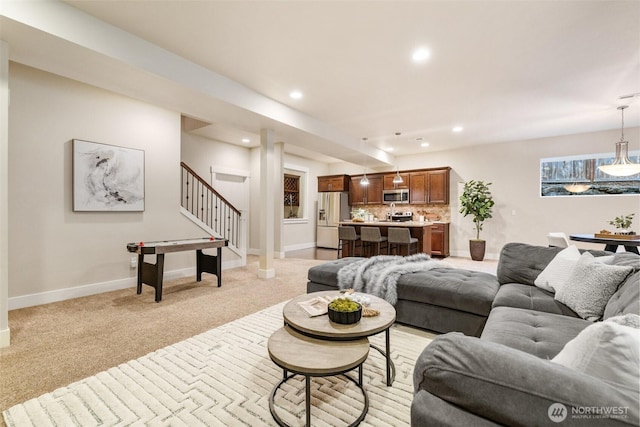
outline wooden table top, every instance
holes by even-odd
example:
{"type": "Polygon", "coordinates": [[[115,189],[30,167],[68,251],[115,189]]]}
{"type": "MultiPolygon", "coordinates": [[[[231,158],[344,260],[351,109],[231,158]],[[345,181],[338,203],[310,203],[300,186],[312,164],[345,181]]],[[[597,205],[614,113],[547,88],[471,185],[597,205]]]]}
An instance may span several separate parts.
{"type": "Polygon", "coordinates": [[[289,326],[285,326],[273,333],[268,341],[268,350],[270,358],[280,367],[292,372],[320,376],[331,375],[347,371],[357,367],[365,361],[368,356],[370,346],[367,338],[345,341],[332,341],[309,337],[296,331],[289,326]]]}
{"type": "Polygon", "coordinates": [[[228,246],[228,240],[217,238],[213,239],[208,237],[199,238],[178,240],[156,241],[133,243],[126,244],[129,252],[148,254],[160,254],[174,252],[203,249],[216,248],[228,246]]]}
{"type": "Polygon", "coordinates": [[[324,291],[304,294],[293,299],[286,304],[283,309],[283,315],[285,323],[304,333],[327,339],[343,340],[370,336],[386,330],[396,321],[396,309],[384,299],[368,294],[371,303],[369,307],[380,311],[379,316],[369,317],[362,317],[360,321],[354,324],[346,325],[331,322],[326,314],[312,317],[297,303],[323,296],[335,297],[341,295],[338,291],[324,291]]]}

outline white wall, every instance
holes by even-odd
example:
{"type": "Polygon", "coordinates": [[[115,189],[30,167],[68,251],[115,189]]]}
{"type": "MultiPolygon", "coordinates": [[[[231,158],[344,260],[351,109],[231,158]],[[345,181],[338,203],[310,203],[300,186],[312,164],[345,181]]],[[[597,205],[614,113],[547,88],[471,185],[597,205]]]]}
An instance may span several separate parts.
{"type": "Polygon", "coordinates": [[[285,164],[295,165],[308,170],[307,181],[306,206],[305,217],[308,221],[295,221],[297,222],[284,221],[284,246],[286,251],[302,249],[315,247],[316,241],[316,235],[317,187],[317,177],[328,174],[328,165],[325,163],[303,158],[289,154],[285,154],[285,164]]]}
{"type": "MultiPolygon", "coordinates": [[[[487,258],[497,258],[503,245],[509,242],[522,242],[547,245],[546,234],[555,231],[571,234],[597,232],[604,228],[611,228],[607,221],[622,214],[636,213],[635,229],[640,232],[640,195],[615,196],[539,197],[540,158],[600,153],[612,153],[620,136],[620,130],[607,131],[471,147],[455,150],[435,152],[397,158],[400,170],[447,166],[451,166],[451,209],[452,217],[450,242],[452,255],[468,257],[468,241],[475,234],[471,217],[463,218],[459,213],[460,183],[471,179],[492,182],[491,189],[495,200],[494,217],[485,222],[481,237],[487,240],[487,258]]],[[[625,129],[625,136],[632,150],[637,150],[640,145],[640,128],[625,129]]],[[[360,173],[360,169],[349,164],[339,163],[331,165],[330,173],[360,173]]],[[[578,244],[579,247],[595,247],[588,244],[578,244]]]]}
{"type": "MultiPolygon", "coordinates": [[[[251,180],[255,178],[251,177],[251,153],[249,148],[239,146],[209,139],[195,134],[182,133],[181,159],[202,178],[206,181],[230,203],[243,213],[242,221],[247,224],[251,206],[250,189],[251,180]],[[227,173],[212,173],[212,167],[214,171],[222,170],[227,173]]],[[[231,251],[225,251],[223,257],[226,263],[236,265],[240,257],[231,251]]],[[[239,247],[246,250],[242,245],[247,243],[242,242],[239,247]]]]}
{"type": "MultiPolygon", "coordinates": [[[[11,99],[9,115],[9,297],[13,299],[30,295],[77,288],[90,285],[103,290],[112,285],[122,287],[135,284],[136,270],[130,268],[130,255],[126,250],[126,243],[135,241],[175,239],[191,236],[199,230],[179,213],[180,201],[180,115],[90,86],[11,62],[9,76],[11,99]],[[145,213],[93,213],[72,211],[72,139],[79,139],[145,150],[145,213]]],[[[185,269],[195,266],[194,254],[180,253],[166,256],[165,271],[185,269]]]]}

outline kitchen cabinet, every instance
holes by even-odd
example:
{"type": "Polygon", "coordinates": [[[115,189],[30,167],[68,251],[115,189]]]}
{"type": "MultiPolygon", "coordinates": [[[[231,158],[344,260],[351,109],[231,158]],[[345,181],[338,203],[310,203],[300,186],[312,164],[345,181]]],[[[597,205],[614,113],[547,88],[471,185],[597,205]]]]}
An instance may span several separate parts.
{"type": "Polygon", "coordinates": [[[378,174],[376,175],[367,175],[370,184],[366,186],[360,185],[360,180],[362,179],[363,175],[352,176],[349,188],[349,204],[353,206],[356,205],[363,205],[382,204],[383,176],[378,174]]]}
{"type": "Polygon", "coordinates": [[[409,200],[410,204],[427,204],[427,172],[413,172],[409,174],[409,200]]]}
{"type": "Polygon", "coordinates": [[[449,257],[449,223],[436,223],[431,226],[431,255],[445,257],[449,257]]]}
{"type": "Polygon", "coordinates": [[[450,168],[428,171],[427,188],[427,203],[432,204],[438,204],[447,205],[449,204],[450,182],[450,168]]]}
{"type": "Polygon", "coordinates": [[[432,204],[449,205],[449,194],[450,168],[444,168],[438,169],[419,171],[409,173],[410,204],[432,204]]]}
{"type": "Polygon", "coordinates": [[[338,192],[349,191],[349,182],[350,180],[348,175],[333,175],[329,176],[318,176],[318,192],[338,192]]]}
{"type": "Polygon", "coordinates": [[[394,184],[392,180],[396,177],[396,173],[391,174],[387,174],[383,175],[383,189],[386,190],[401,189],[405,189],[409,188],[409,173],[400,173],[400,175],[403,180],[403,182],[399,184],[394,184]]]}

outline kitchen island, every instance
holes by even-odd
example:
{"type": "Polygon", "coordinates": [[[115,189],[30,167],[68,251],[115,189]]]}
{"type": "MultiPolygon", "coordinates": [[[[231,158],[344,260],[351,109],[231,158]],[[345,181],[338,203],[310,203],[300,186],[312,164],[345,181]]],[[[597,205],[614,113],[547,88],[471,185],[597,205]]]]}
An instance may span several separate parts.
{"type": "MultiPolygon", "coordinates": [[[[411,236],[418,239],[418,251],[428,254],[432,254],[431,245],[431,232],[432,226],[436,223],[427,221],[368,221],[362,222],[346,221],[342,221],[338,224],[346,226],[354,226],[357,234],[360,234],[360,227],[366,226],[373,227],[379,227],[382,236],[388,236],[388,227],[404,227],[409,228],[411,236]]],[[[343,257],[352,256],[349,245],[343,245],[342,255],[343,257]]],[[[401,249],[406,252],[406,247],[401,249]]],[[[403,251],[401,254],[405,254],[403,251]]]]}

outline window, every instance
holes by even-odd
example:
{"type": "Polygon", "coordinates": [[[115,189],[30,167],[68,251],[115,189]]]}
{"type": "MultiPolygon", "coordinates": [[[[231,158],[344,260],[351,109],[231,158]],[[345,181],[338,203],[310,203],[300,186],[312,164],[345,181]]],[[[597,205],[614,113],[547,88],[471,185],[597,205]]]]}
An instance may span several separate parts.
{"type": "MultiPolygon", "coordinates": [[[[540,159],[540,197],[602,195],[640,194],[640,174],[624,177],[611,176],[599,170],[598,166],[613,163],[614,157],[607,154],[593,154],[589,155],[549,158],[540,159]]],[[[632,162],[636,163],[640,161],[640,155],[630,152],[629,157],[632,162]]]]}

